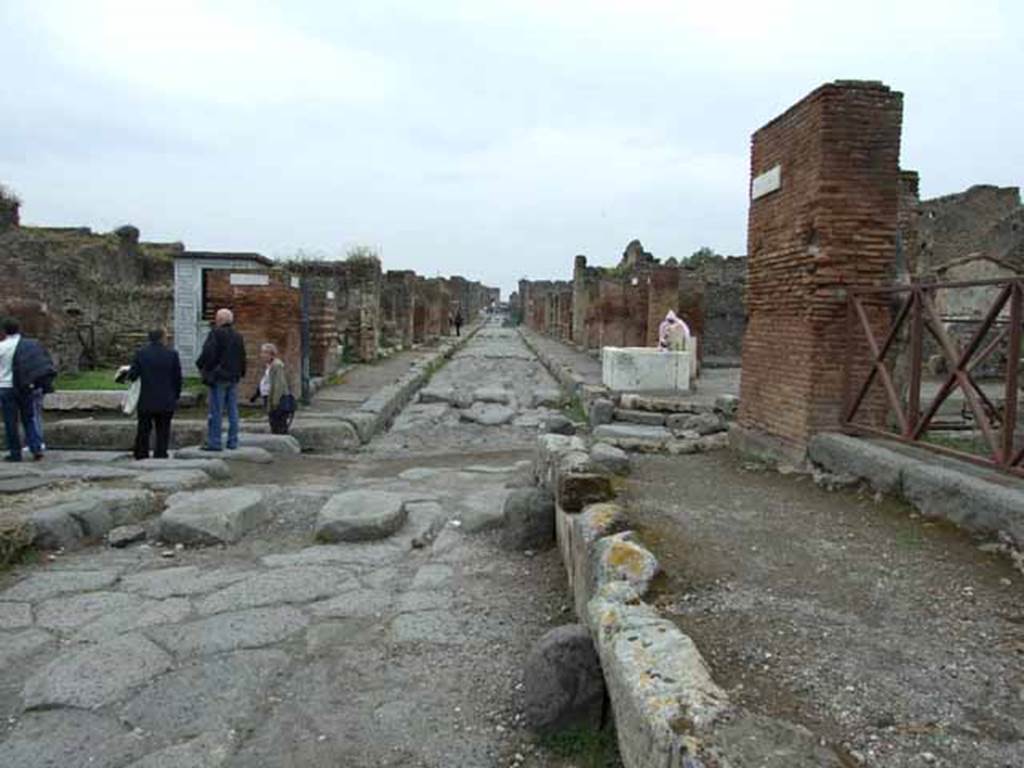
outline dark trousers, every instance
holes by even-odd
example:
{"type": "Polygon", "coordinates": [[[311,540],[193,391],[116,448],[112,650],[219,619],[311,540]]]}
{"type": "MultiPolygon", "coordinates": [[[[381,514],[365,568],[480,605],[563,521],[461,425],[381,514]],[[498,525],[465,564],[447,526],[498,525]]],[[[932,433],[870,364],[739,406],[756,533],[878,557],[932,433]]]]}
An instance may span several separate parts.
{"type": "Polygon", "coordinates": [[[139,412],[137,416],[137,431],[134,450],[134,457],[138,460],[149,458],[150,452],[150,439],[154,426],[156,431],[154,458],[167,458],[173,412],[139,412]]]}
{"type": "Polygon", "coordinates": [[[271,433],[279,435],[288,433],[291,419],[290,414],[279,410],[269,412],[268,416],[271,433]]]}
{"type": "Polygon", "coordinates": [[[18,425],[20,421],[25,434],[25,442],[34,456],[41,456],[43,452],[41,438],[37,429],[37,421],[33,394],[29,391],[22,392],[11,388],[0,389],[0,407],[2,411],[4,427],[9,458],[13,460],[20,460],[22,451],[18,425]]]}
{"type": "Polygon", "coordinates": [[[455,326],[457,338],[461,336],[461,324],[457,324],[455,326]]]}

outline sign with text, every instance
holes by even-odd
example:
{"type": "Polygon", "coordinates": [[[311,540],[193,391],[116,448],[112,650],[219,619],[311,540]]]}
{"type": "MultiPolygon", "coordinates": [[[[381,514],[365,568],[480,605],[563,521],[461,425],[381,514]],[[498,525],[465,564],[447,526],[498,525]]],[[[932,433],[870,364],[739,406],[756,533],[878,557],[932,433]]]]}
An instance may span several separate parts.
{"type": "Polygon", "coordinates": [[[756,200],[781,188],[781,165],[776,165],[754,178],[751,187],[751,199],[756,200]]]}
{"type": "Polygon", "coordinates": [[[269,275],[260,273],[230,273],[230,284],[234,286],[269,286],[269,275]]]}

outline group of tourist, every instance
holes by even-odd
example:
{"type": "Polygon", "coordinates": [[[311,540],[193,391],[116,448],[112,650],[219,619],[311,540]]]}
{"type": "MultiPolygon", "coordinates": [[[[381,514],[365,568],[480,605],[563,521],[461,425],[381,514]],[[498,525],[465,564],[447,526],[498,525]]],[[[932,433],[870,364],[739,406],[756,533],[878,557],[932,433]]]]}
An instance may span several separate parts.
{"type": "MultiPolygon", "coordinates": [[[[45,452],[42,422],[43,396],[51,391],[58,372],[45,348],[37,341],[23,337],[17,320],[9,319],[0,322],[0,399],[8,453],[4,460],[10,462],[21,461],[23,452],[19,424],[24,433],[24,442],[35,461],[41,460],[45,452]]],[[[155,430],[154,458],[168,457],[172,420],[182,392],[183,376],[178,352],[166,346],[166,332],[158,329],[148,333],[148,343],[136,351],[122,378],[138,383],[137,422],[133,456],[140,460],[150,457],[151,439],[155,430]]],[[[233,313],[228,309],[219,309],[196,364],[209,395],[207,435],[203,450],[214,452],[237,449],[239,444],[238,388],[246,373],[247,367],[244,339],[234,327],[233,313]],[[226,444],[222,435],[222,420],[226,413],[229,423],[226,444]]],[[[296,406],[285,367],[274,344],[264,343],[259,351],[265,372],[248,402],[263,401],[272,434],[287,434],[296,406]]]]}

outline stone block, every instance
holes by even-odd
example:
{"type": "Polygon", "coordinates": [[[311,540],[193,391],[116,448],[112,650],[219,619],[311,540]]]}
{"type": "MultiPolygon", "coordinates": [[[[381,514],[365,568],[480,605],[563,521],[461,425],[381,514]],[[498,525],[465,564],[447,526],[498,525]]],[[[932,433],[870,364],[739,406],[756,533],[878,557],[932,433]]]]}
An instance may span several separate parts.
{"type": "Polygon", "coordinates": [[[266,434],[244,432],[239,435],[239,446],[261,448],[271,453],[296,455],[302,452],[301,444],[294,435],[288,434],[284,435],[266,434]]]}
{"type": "Polygon", "coordinates": [[[539,484],[553,490],[556,483],[556,471],[562,455],[571,452],[586,452],[586,443],[580,437],[549,434],[545,434],[538,438],[534,455],[533,468],[534,477],[539,484]]]}
{"type": "Polygon", "coordinates": [[[263,522],[268,514],[265,489],[238,487],[174,494],[168,500],[166,510],[160,515],[159,534],[164,541],[194,545],[206,545],[236,542],[247,532],[263,522]]]}
{"type": "Polygon", "coordinates": [[[549,548],[555,544],[555,507],[553,495],[548,491],[537,488],[514,489],[507,497],[504,507],[504,526],[501,539],[503,547],[510,550],[541,550],[549,548]]]}
{"type": "Polygon", "coordinates": [[[45,550],[68,549],[78,546],[83,536],[82,526],[70,512],[70,507],[72,503],[33,511],[27,517],[33,528],[34,534],[32,543],[34,547],[45,550]]]}
{"type": "Polygon", "coordinates": [[[693,432],[702,436],[726,431],[727,426],[723,418],[715,413],[701,413],[697,414],[674,414],[669,416],[667,420],[667,426],[674,433],[693,432]]]}
{"type": "Polygon", "coordinates": [[[723,415],[726,419],[730,420],[735,419],[739,409],[739,397],[735,395],[725,394],[716,397],[715,402],[715,410],[723,415]]]}
{"type": "Polygon", "coordinates": [[[691,379],[695,370],[694,350],[676,352],[644,347],[603,347],[602,352],[602,383],[611,390],[623,392],[666,391],[690,391],[691,379]]]}
{"type": "Polygon", "coordinates": [[[405,522],[407,514],[402,495],[383,491],[349,491],[332,496],[324,505],[316,519],[316,539],[325,542],[345,542],[364,541],[385,538],[397,532],[405,522]]]}
{"type": "Polygon", "coordinates": [[[592,427],[596,427],[604,424],[608,424],[612,422],[616,408],[614,403],[611,399],[598,398],[593,401],[590,406],[588,412],[588,420],[592,427]]]}
{"type": "Polygon", "coordinates": [[[529,726],[542,734],[553,733],[570,728],[586,728],[598,730],[602,725],[605,688],[599,658],[588,628],[580,623],[554,628],[544,634],[530,651],[524,668],[525,714],[529,726]]]}
{"type": "Polygon", "coordinates": [[[468,409],[459,413],[461,421],[471,422],[486,426],[500,426],[508,423],[515,418],[516,412],[508,406],[477,401],[468,409]]]}
{"type": "Polygon", "coordinates": [[[649,589],[651,582],[660,571],[660,567],[654,555],[637,541],[634,532],[624,531],[600,539],[596,542],[594,555],[596,559],[596,589],[600,590],[604,585],[614,582],[626,582],[633,590],[637,597],[643,597],[649,589]]]}
{"type": "Polygon", "coordinates": [[[591,504],[607,501],[613,498],[615,494],[609,475],[593,473],[559,473],[557,494],[558,506],[566,512],[579,512],[585,507],[591,504]]]}
{"type": "Polygon", "coordinates": [[[614,421],[653,426],[664,426],[666,423],[666,418],[664,414],[659,412],[651,411],[620,409],[616,409],[614,413],[614,421]]]}
{"type": "Polygon", "coordinates": [[[561,414],[555,414],[547,417],[542,422],[541,426],[542,432],[565,435],[571,435],[575,434],[576,430],[575,424],[567,417],[561,414]]]}
{"type": "Polygon", "coordinates": [[[477,402],[505,405],[511,405],[513,396],[512,393],[502,387],[484,387],[476,389],[473,393],[473,399],[477,402]]]}
{"type": "Polygon", "coordinates": [[[116,548],[123,548],[128,546],[133,543],[145,540],[146,536],[146,530],[143,526],[137,525],[122,525],[111,529],[107,534],[107,542],[109,546],[116,548]]]}
{"type": "Polygon", "coordinates": [[[608,472],[618,475],[627,475],[631,470],[631,461],[628,454],[619,448],[599,441],[592,448],[590,452],[590,458],[593,464],[608,472]]]}

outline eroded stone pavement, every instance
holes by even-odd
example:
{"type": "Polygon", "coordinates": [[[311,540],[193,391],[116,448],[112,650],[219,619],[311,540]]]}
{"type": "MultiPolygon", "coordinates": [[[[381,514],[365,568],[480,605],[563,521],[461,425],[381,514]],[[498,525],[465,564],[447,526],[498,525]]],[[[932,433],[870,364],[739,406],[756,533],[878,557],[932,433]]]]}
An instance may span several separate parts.
{"type": "Polygon", "coordinates": [[[536,748],[522,726],[520,668],[529,647],[545,630],[568,619],[564,579],[556,553],[504,552],[495,538],[508,488],[529,482],[529,451],[538,424],[555,404],[557,386],[513,332],[489,325],[432,378],[422,402],[406,407],[390,431],[349,457],[279,456],[274,464],[235,464],[231,480],[218,480],[218,487],[263,486],[271,513],[233,544],[171,549],[151,541],[116,550],[97,545],[20,567],[0,578],[0,766],[124,767],[191,766],[434,766],[557,765],[536,748]],[[396,534],[378,541],[318,545],[313,536],[319,510],[332,495],[355,489],[401,494],[409,518],[396,534]]]}

